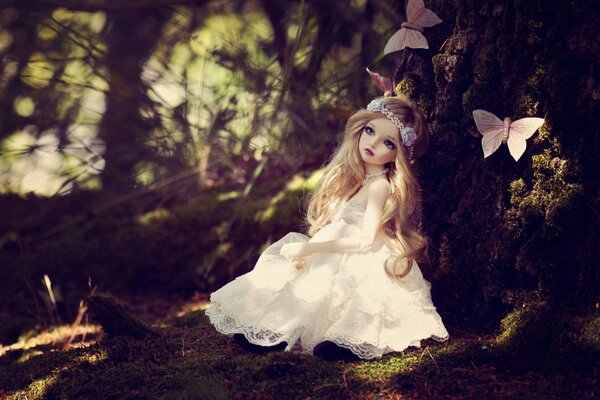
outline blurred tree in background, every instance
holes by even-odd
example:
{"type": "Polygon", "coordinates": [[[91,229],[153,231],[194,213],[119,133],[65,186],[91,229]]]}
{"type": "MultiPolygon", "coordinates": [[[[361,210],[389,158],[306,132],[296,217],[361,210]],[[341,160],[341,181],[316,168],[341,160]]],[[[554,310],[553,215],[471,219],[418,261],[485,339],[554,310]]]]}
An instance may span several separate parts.
{"type": "Polygon", "coordinates": [[[350,109],[365,103],[367,96],[363,68],[373,63],[379,52],[376,45],[382,25],[392,28],[384,10],[377,10],[371,2],[301,1],[212,2],[208,1],[185,2],[131,3],[42,2],[14,3],[0,14],[0,52],[2,59],[0,136],[2,140],[2,190],[46,194],[64,193],[77,188],[94,189],[124,193],[188,171],[188,176],[196,172],[199,186],[215,181],[245,181],[264,154],[286,155],[286,164],[294,169],[306,164],[319,165],[335,141],[341,118],[350,109]]]}

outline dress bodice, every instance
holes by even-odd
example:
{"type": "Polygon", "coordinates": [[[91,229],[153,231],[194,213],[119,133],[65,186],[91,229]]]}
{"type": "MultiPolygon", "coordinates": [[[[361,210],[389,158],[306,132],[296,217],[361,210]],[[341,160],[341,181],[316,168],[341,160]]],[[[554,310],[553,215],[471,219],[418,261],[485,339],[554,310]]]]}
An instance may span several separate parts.
{"type": "Polygon", "coordinates": [[[364,217],[365,210],[365,206],[351,199],[342,205],[338,211],[335,215],[332,222],[336,222],[340,220],[343,220],[348,223],[355,225],[362,226],[364,217]]]}

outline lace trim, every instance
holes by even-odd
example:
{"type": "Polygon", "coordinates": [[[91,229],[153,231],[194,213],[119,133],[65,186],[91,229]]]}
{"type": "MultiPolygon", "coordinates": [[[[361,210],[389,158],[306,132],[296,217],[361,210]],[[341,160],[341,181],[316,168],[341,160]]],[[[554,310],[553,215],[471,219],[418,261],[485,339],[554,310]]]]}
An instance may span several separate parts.
{"type": "Polygon", "coordinates": [[[239,333],[244,335],[251,343],[262,346],[274,346],[284,341],[291,342],[289,339],[293,335],[274,332],[270,330],[261,328],[246,326],[239,321],[239,319],[229,314],[223,313],[218,305],[214,305],[206,310],[205,315],[207,315],[217,331],[226,335],[231,335],[239,333]]]}
{"type": "Polygon", "coordinates": [[[436,332],[417,339],[413,338],[406,341],[404,346],[397,347],[390,343],[383,343],[379,346],[363,341],[357,341],[349,336],[331,335],[326,335],[322,338],[306,337],[306,343],[302,343],[301,333],[306,328],[301,326],[288,333],[283,333],[260,327],[249,326],[242,323],[236,317],[224,312],[219,305],[215,304],[206,310],[206,314],[217,331],[225,335],[242,334],[252,343],[261,346],[274,346],[282,342],[289,343],[284,351],[290,351],[311,354],[317,344],[324,341],[330,341],[351,351],[362,359],[368,359],[379,358],[386,353],[402,351],[411,346],[421,348],[421,341],[430,338],[441,343],[449,339],[447,332],[441,332],[438,325],[436,332]]]}
{"type": "Polygon", "coordinates": [[[432,336],[411,340],[404,348],[394,348],[392,345],[388,344],[378,347],[370,343],[353,341],[348,337],[326,337],[321,341],[330,341],[341,347],[343,347],[351,351],[362,359],[369,359],[380,358],[385,354],[393,352],[400,352],[411,346],[419,348],[421,347],[421,341],[430,338],[442,343],[449,339],[449,335],[442,337],[431,335],[432,336]]]}

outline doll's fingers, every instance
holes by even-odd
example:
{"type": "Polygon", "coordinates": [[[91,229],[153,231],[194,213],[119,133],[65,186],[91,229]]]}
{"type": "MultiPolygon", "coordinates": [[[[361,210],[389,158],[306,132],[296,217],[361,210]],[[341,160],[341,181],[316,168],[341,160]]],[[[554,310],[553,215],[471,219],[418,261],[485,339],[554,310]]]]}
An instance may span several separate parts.
{"type": "Polygon", "coordinates": [[[296,269],[299,270],[303,268],[305,264],[305,258],[294,257],[293,263],[296,269]]]}

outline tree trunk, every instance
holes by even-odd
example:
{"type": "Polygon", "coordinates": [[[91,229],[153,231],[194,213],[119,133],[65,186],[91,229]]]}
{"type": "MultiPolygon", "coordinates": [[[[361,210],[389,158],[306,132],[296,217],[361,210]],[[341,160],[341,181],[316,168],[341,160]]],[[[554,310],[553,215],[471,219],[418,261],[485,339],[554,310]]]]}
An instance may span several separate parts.
{"type": "Polygon", "coordinates": [[[145,85],[141,81],[141,75],[144,62],[150,54],[160,37],[163,24],[168,20],[170,12],[155,10],[150,14],[138,11],[130,12],[108,12],[107,31],[105,37],[107,47],[106,64],[110,80],[110,87],[107,97],[107,108],[100,127],[99,137],[106,142],[105,167],[101,174],[103,189],[118,192],[127,192],[134,187],[136,162],[146,156],[149,150],[144,145],[144,141],[150,131],[151,127],[140,114],[140,105],[147,100],[145,85]]]}
{"type": "Polygon", "coordinates": [[[592,1],[552,2],[545,0],[496,2],[488,0],[460,2],[433,0],[427,3],[445,22],[425,31],[431,50],[405,51],[412,54],[413,65],[408,64],[396,74],[400,89],[408,93],[430,114],[431,136],[430,150],[419,162],[424,191],[425,227],[433,243],[435,294],[442,308],[451,310],[463,321],[469,320],[478,326],[491,315],[501,315],[520,291],[536,290],[551,304],[597,301],[600,280],[598,267],[600,222],[598,185],[600,140],[598,117],[600,113],[598,73],[600,66],[597,38],[599,13],[592,1]],[[484,160],[479,133],[471,115],[474,109],[486,109],[501,118],[544,117],[546,123],[527,143],[527,150],[516,163],[505,144],[484,160]]]}

